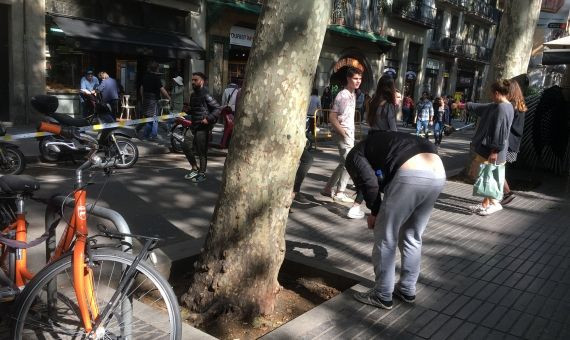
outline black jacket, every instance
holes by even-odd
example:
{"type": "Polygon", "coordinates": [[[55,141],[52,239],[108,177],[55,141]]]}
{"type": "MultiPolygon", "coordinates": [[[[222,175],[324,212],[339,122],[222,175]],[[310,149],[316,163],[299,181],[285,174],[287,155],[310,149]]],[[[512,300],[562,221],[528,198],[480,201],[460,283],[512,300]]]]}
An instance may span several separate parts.
{"type": "Polygon", "coordinates": [[[348,153],[345,166],[353,181],[357,189],[363,193],[366,205],[371,211],[373,215],[377,215],[381,204],[381,197],[380,193],[391,181],[400,167],[411,158],[420,153],[432,153],[437,154],[437,148],[430,142],[424,138],[419,137],[402,132],[384,131],[378,131],[370,135],[365,139],[359,143],[348,153]],[[379,182],[378,169],[382,174],[383,179],[379,182]]]}
{"type": "Polygon", "coordinates": [[[203,87],[201,89],[192,93],[190,97],[188,115],[189,113],[190,118],[193,123],[201,121],[205,118],[208,120],[208,126],[216,123],[219,117],[221,109],[220,105],[217,102],[208,92],[207,88],[203,87]]]}
{"type": "Polygon", "coordinates": [[[514,117],[512,123],[508,140],[509,143],[508,146],[509,151],[515,152],[519,152],[520,144],[523,134],[525,117],[524,112],[520,112],[514,109],[514,117]]]}

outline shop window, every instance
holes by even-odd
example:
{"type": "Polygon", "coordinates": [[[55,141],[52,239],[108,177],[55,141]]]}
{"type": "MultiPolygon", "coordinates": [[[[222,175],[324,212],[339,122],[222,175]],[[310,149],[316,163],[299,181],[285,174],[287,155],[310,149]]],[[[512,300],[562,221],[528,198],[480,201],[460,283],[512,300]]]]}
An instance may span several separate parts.
{"type": "Polygon", "coordinates": [[[249,53],[250,49],[245,47],[236,46],[232,45],[229,51],[229,73],[230,81],[234,82],[244,78],[246,69],[246,64],[249,57],[249,53]]]}

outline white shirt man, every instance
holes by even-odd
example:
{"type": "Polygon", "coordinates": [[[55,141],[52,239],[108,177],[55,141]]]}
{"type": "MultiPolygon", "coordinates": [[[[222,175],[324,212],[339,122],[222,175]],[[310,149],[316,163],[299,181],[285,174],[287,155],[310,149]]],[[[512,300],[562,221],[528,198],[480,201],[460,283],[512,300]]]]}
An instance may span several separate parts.
{"type": "Polygon", "coordinates": [[[339,150],[340,159],[339,164],[334,171],[322,192],[323,195],[332,197],[336,201],[347,203],[354,201],[344,193],[348,182],[349,176],[344,166],[347,155],[354,145],[355,141],[355,131],[354,120],[356,105],[356,96],[355,91],[359,88],[362,81],[362,72],[355,68],[349,67],[347,71],[347,83],[344,89],[337,94],[329,119],[332,125],[334,134],[339,150]]]}
{"type": "Polygon", "coordinates": [[[232,112],[235,112],[235,107],[237,95],[239,87],[238,85],[232,82],[228,86],[224,91],[222,98],[222,105],[223,107],[228,106],[232,109],[232,112]]]}

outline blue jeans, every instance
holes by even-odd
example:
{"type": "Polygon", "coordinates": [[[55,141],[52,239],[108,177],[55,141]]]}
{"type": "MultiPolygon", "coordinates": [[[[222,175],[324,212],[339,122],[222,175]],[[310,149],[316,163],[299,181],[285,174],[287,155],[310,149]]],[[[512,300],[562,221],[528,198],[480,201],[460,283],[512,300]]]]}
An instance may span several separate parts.
{"type": "Polygon", "coordinates": [[[435,142],[436,144],[440,144],[442,139],[443,133],[443,122],[439,122],[439,121],[434,123],[434,132],[435,142]]]}
{"type": "Polygon", "coordinates": [[[158,123],[157,121],[147,122],[146,124],[143,131],[143,138],[147,138],[151,137],[153,138],[157,137],[158,133],[158,123]]]}
{"type": "Polygon", "coordinates": [[[416,133],[417,136],[419,136],[421,131],[423,130],[426,138],[428,138],[428,131],[429,121],[427,120],[417,120],[416,133]]]}

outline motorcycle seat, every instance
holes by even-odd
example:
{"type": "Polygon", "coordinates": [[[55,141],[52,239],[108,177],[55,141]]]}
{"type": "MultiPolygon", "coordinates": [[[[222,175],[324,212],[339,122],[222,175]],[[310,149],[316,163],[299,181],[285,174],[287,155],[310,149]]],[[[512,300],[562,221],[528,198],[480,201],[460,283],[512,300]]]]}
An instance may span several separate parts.
{"type": "Polygon", "coordinates": [[[66,126],[79,127],[89,126],[90,124],[88,120],[84,118],[74,118],[66,114],[56,113],[51,113],[49,116],[53,118],[59,122],[61,124],[66,126]]]}
{"type": "Polygon", "coordinates": [[[1,177],[0,178],[0,194],[28,194],[40,189],[40,184],[38,180],[31,176],[27,175],[6,175],[1,177]]]}

